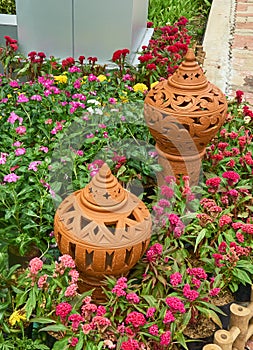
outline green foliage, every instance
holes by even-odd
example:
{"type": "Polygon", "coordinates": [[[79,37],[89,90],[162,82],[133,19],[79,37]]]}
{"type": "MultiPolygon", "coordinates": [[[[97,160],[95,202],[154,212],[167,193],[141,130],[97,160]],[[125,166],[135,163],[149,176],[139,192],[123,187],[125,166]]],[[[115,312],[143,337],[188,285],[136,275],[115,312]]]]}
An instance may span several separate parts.
{"type": "Polygon", "coordinates": [[[15,14],[16,12],[16,7],[15,0],[0,0],[0,13],[5,14],[15,14]]]}

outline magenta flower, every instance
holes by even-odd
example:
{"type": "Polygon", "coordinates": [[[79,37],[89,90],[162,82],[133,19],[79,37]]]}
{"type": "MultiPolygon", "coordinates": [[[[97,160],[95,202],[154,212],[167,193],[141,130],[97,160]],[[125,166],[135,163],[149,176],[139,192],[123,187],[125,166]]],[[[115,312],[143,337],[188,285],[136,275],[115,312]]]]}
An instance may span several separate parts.
{"type": "Polygon", "coordinates": [[[171,340],[171,332],[169,331],[167,331],[163,333],[160,338],[160,345],[167,346],[170,344],[171,340]]]}
{"type": "Polygon", "coordinates": [[[39,150],[45,152],[43,153],[48,153],[48,147],[44,146],[41,146],[39,149],[39,150]]]}
{"type": "Polygon", "coordinates": [[[188,299],[191,301],[192,301],[196,300],[199,296],[199,292],[190,289],[190,285],[189,284],[185,284],[185,286],[183,288],[183,295],[188,299]]]}
{"type": "Polygon", "coordinates": [[[179,285],[182,281],[182,275],[178,272],[176,272],[170,275],[170,282],[173,287],[175,287],[179,285]]]}
{"type": "Polygon", "coordinates": [[[167,297],[165,301],[166,303],[170,308],[172,312],[177,312],[177,311],[181,313],[185,313],[186,312],[184,304],[179,298],[175,297],[167,297]]]}
{"type": "Polygon", "coordinates": [[[220,290],[220,288],[215,288],[211,289],[209,293],[211,297],[217,296],[219,294],[220,290]]]}
{"type": "Polygon", "coordinates": [[[22,92],[18,97],[17,102],[20,103],[24,103],[29,102],[29,98],[27,98],[22,92]]]}
{"type": "Polygon", "coordinates": [[[148,318],[153,318],[154,315],[156,311],[156,308],[155,307],[151,307],[147,309],[146,316],[148,318]]]}
{"type": "Polygon", "coordinates": [[[154,325],[150,326],[148,330],[151,335],[157,336],[159,333],[159,329],[157,325],[154,325]]]}
{"type": "Polygon", "coordinates": [[[9,174],[4,176],[4,180],[3,178],[4,182],[12,183],[10,182],[17,182],[17,181],[20,177],[15,174],[16,173],[11,173],[9,174]]]}
{"type": "Polygon", "coordinates": [[[83,322],[84,320],[84,319],[81,315],[77,314],[71,314],[68,318],[69,321],[72,322],[72,329],[73,331],[77,331],[79,326],[80,322],[83,322]]]}
{"type": "Polygon", "coordinates": [[[167,310],[163,320],[163,323],[166,324],[171,323],[175,321],[175,318],[173,314],[170,310],[167,310]]]}
{"type": "Polygon", "coordinates": [[[72,307],[69,303],[65,302],[63,302],[59,304],[56,307],[56,315],[61,317],[61,319],[65,319],[68,314],[72,311],[72,307]]]}
{"type": "Polygon", "coordinates": [[[227,179],[228,185],[231,186],[238,182],[240,178],[240,175],[237,173],[233,171],[226,171],[228,172],[224,172],[222,175],[223,178],[227,179]]]}
{"type": "Polygon", "coordinates": [[[79,340],[77,337],[73,337],[70,339],[70,343],[69,343],[71,347],[74,347],[78,344],[79,340]]]}
{"type": "Polygon", "coordinates": [[[126,324],[132,324],[133,326],[133,327],[137,328],[146,324],[146,320],[144,315],[139,312],[135,311],[133,311],[128,314],[125,320],[126,324]]]}

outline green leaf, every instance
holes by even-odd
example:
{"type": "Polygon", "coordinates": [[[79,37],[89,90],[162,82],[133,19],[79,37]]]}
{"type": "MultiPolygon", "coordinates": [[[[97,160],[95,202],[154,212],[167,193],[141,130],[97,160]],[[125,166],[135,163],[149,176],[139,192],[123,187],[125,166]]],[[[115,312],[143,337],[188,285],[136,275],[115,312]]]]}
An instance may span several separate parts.
{"type": "Polygon", "coordinates": [[[58,341],[57,340],[52,349],[53,350],[65,350],[67,345],[68,345],[68,343],[69,337],[67,337],[62,339],[58,341]]]}
{"type": "Polygon", "coordinates": [[[40,332],[42,331],[44,331],[49,332],[47,331],[56,332],[61,332],[61,331],[63,332],[68,330],[69,329],[65,326],[61,324],[54,324],[56,325],[51,325],[44,327],[39,330],[40,332]]]}
{"type": "Polygon", "coordinates": [[[206,233],[206,229],[204,227],[199,233],[197,236],[195,245],[194,250],[195,253],[199,244],[205,237],[206,233]]]}
{"type": "Polygon", "coordinates": [[[46,324],[47,323],[56,323],[56,321],[50,318],[42,317],[36,317],[31,319],[30,318],[30,322],[46,324]]]}

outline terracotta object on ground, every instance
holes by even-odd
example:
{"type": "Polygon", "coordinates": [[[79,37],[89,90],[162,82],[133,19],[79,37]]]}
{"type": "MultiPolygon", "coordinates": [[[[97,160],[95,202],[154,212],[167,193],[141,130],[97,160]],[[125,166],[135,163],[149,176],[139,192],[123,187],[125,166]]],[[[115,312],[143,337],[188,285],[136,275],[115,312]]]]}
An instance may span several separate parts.
{"type": "Polygon", "coordinates": [[[166,80],[160,82],[153,88],[148,93],[145,99],[144,108],[144,116],[147,124],[152,135],[155,139],[160,163],[164,169],[160,176],[162,178],[167,175],[172,175],[179,179],[181,175],[188,175],[191,179],[191,184],[197,184],[201,167],[201,160],[205,153],[206,146],[216,134],[225,121],[227,110],[227,101],[225,96],[222,91],[208,81],[202,69],[198,64],[195,57],[193,49],[189,49],[184,60],[174,74],[166,80]]]}
{"type": "Polygon", "coordinates": [[[57,210],[55,215],[54,230],[58,246],[62,254],[70,254],[75,261],[82,280],[79,285],[80,292],[93,288],[97,288],[95,298],[101,298],[101,285],[103,278],[107,275],[119,276],[126,275],[131,268],[135,265],[147,249],[150,240],[151,228],[151,217],[149,212],[144,203],[138,199],[135,195],[127,191],[123,188],[112,174],[107,164],[104,164],[100,170],[86,187],[68,196],[60,205],[57,210]]]}

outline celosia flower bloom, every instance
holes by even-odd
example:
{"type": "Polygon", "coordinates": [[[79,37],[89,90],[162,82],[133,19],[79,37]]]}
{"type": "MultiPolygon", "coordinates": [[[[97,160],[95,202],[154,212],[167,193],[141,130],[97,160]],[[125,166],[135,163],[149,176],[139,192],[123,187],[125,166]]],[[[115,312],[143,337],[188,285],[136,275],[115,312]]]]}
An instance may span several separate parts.
{"type": "Polygon", "coordinates": [[[66,268],[70,268],[74,269],[75,267],[75,263],[71,256],[67,254],[65,254],[61,256],[60,255],[59,260],[64,267],[66,268]]]}
{"type": "Polygon", "coordinates": [[[65,319],[68,314],[72,311],[72,307],[69,303],[65,302],[63,302],[61,303],[56,306],[56,315],[61,317],[61,319],[65,319]]]}
{"type": "Polygon", "coordinates": [[[231,186],[238,182],[240,178],[240,175],[237,173],[233,171],[226,171],[228,172],[224,172],[222,175],[223,178],[227,179],[228,185],[231,186]]]}
{"type": "Polygon", "coordinates": [[[182,275],[178,272],[176,272],[170,275],[170,282],[173,287],[176,287],[178,285],[182,282],[182,275]]]}
{"type": "Polygon", "coordinates": [[[184,304],[179,298],[175,297],[167,297],[165,300],[166,303],[170,308],[172,312],[177,312],[184,313],[186,312],[184,304]]]}
{"type": "Polygon", "coordinates": [[[170,344],[171,340],[171,332],[169,331],[167,331],[163,333],[160,338],[160,345],[167,346],[170,344]]]}
{"type": "Polygon", "coordinates": [[[188,299],[191,301],[192,301],[196,300],[199,296],[199,292],[194,290],[191,290],[190,286],[189,284],[185,284],[185,286],[183,288],[183,295],[188,299]]]}
{"type": "Polygon", "coordinates": [[[137,328],[146,324],[146,320],[144,315],[139,312],[134,311],[130,313],[129,313],[126,318],[125,320],[126,324],[132,324],[133,326],[133,327],[137,328]]]}
{"type": "Polygon", "coordinates": [[[41,270],[43,266],[43,261],[40,259],[36,257],[31,260],[30,259],[29,265],[29,269],[31,273],[36,275],[40,270],[41,272],[41,270]]]}

